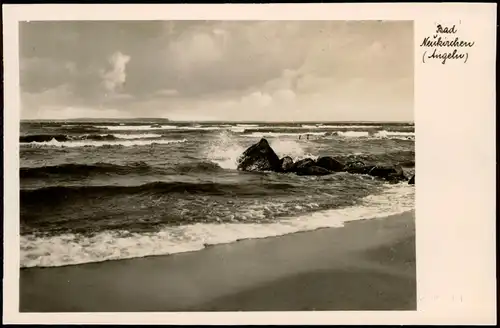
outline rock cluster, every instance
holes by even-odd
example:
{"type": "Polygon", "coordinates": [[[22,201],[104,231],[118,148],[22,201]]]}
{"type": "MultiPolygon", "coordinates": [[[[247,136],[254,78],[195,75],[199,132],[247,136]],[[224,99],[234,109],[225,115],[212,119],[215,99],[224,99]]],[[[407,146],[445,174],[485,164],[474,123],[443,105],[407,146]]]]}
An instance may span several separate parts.
{"type": "MultiPolygon", "coordinates": [[[[343,163],[333,157],[327,156],[320,157],[316,160],[309,158],[303,159],[296,162],[290,157],[286,156],[280,159],[270,146],[267,140],[263,138],[257,143],[249,147],[240,157],[238,163],[238,170],[247,171],[269,171],[283,173],[293,173],[303,176],[318,176],[332,174],[336,172],[346,172],[354,174],[366,174],[392,182],[408,181],[400,165],[391,165],[387,166],[373,165],[368,165],[361,161],[354,161],[343,163]]],[[[409,180],[408,184],[414,184],[415,176],[412,176],[409,180]]]]}

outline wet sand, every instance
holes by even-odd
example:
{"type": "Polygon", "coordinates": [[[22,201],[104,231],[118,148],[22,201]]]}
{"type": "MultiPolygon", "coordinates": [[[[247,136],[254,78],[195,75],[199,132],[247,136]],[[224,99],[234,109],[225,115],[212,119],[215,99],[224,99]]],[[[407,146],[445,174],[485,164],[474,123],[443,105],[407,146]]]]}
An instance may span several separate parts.
{"type": "Polygon", "coordinates": [[[36,268],[22,269],[20,279],[20,312],[82,312],[207,311],[289,311],[324,310],[416,310],[415,223],[414,211],[385,218],[351,222],[342,228],[329,228],[271,238],[246,240],[230,244],[213,246],[200,251],[170,255],[51,268],[36,268]]]}

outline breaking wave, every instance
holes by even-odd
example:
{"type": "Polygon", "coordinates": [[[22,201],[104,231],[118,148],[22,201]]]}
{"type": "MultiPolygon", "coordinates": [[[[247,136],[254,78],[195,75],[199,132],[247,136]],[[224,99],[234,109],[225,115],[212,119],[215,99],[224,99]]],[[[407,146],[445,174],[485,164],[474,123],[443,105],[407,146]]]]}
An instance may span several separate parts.
{"type": "Polygon", "coordinates": [[[367,131],[338,131],[340,132],[336,132],[336,135],[343,137],[367,137],[371,134],[367,131]]]}
{"type": "Polygon", "coordinates": [[[114,137],[120,139],[143,139],[158,138],[163,136],[159,134],[113,134],[114,137]]]}
{"type": "Polygon", "coordinates": [[[64,134],[42,134],[40,135],[29,135],[20,137],[20,143],[44,142],[48,142],[54,140],[61,142],[68,141],[76,141],[93,140],[98,141],[107,140],[130,139],[157,138],[162,136],[158,134],[84,134],[80,135],[64,134]]]}
{"type": "Polygon", "coordinates": [[[116,131],[132,131],[151,130],[160,130],[177,129],[178,127],[174,125],[163,125],[159,126],[155,125],[113,125],[109,126],[94,126],[95,128],[111,130],[116,131]]]}
{"type": "Polygon", "coordinates": [[[410,139],[414,138],[415,134],[414,132],[398,131],[390,131],[383,130],[374,132],[368,131],[341,131],[333,132],[332,135],[334,135],[346,138],[374,138],[397,139],[410,139]]]}
{"type": "Polygon", "coordinates": [[[318,129],[348,129],[353,128],[351,129],[361,128],[370,129],[383,127],[380,125],[327,125],[319,124],[317,125],[302,125],[303,128],[318,129]]]}
{"type": "Polygon", "coordinates": [[[118,146],[128,147],[137,146],[145,146],[159,144],[171,144],[182,143],[187,141],[187,139],[177,140],[165,140],[161,139],[145,140],[117,140],[115,139],[98,141],[92,140],[85,140],[59,141],[54,138],[52,140],[40,142],[36,141],[27,143],[20,143],[23,145],[30,147],[60,147],[65,148],[88,147],[118,146]]]}
{"type": "Polygon", "coordinates": [[[385,137],[387,138],[392,137],[396,137],[400,136],[405,137],[414,137],[416,133],[412,132],[393,131],[391,131],[382,130],[375,133],[375,136],[381,137],[385,137]]]}
{"type": "Polygon", "coordinates": [[[201,250],[208,245],[224,244],[246,239],[264,238],[329,227],[337,228],[343,226],[345,222],[383,217],[408,211],[414,209],[414,188],[408,184],[388,185],[384,193],[365,197],[358,206],[314,212],[296,217],[289,217],[268,223],[199,223],[176,226],[166,226],[155,232],[103,231],[91,236],[87,236],[71,233],[54,236],[40,236],[32,234],[21,236],[21,267],[50,267],[142,257],[157,255],[164,255],[201,250]]]}
{"type": "Polygon", "coordinates": [[[328,132],[302,132],[298,133],[288,132],[254,132],[252,133],[243,135],[246,137],[259,138],[273,137],[288,136],[294,137],[303,136],[305,137],[308,136],[326,136],[328,132]]]}

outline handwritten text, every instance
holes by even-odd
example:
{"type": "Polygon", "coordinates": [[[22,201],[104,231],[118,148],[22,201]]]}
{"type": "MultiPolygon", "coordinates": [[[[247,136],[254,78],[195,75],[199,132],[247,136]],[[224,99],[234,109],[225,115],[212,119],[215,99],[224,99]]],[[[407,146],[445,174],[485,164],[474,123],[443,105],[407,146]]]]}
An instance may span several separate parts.
{"type": "Polygon", "coordinates": [[[448,38],[447,35],[455,35],[458,31],[456,25],[449,27],[438,24],[434,35],[425,37],[419,47],[430,48],[430,49],[423,52],[422,60],[424,63],[428,60],[439,60],[443,65],[446,64],[447,60],[459,60],[466,63],[469,55],[467,49],[474,46],[475,42],[466,40],[462,40],[458,37],[448,38]],[[443,48],[449,48],[447,49],[441,49],[443,48]]]}

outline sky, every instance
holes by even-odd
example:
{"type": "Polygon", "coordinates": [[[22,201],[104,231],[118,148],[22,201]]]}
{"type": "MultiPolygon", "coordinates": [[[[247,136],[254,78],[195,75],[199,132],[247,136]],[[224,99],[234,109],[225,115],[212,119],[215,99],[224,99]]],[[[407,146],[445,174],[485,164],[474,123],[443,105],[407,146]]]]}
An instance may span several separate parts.
{"type": "Polygon", "coordinates": [[[40,21],[20,23],[20,73],[21,119],[115,118],[154,117],[176,120],[259,121],[413,121],[414,93],[413,22],[409,21],[40,21]]]}

